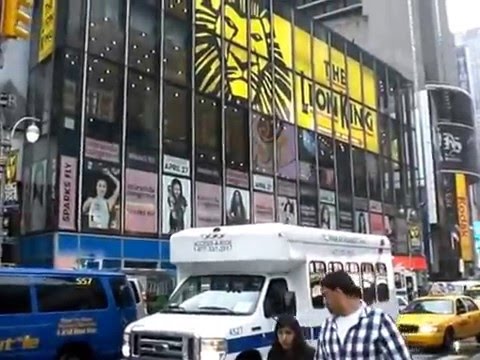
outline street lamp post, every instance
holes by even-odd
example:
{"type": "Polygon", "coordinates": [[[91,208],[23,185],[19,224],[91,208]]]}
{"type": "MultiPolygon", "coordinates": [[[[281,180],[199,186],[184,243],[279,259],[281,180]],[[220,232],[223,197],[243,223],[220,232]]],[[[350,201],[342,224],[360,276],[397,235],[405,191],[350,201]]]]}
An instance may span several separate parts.
{"type": "Polygon", "coordinates": [[[2,226],[2,231],[0,234],[0,267],[2,263],[3,245],[5,236],[3,232],[4,211],[5,193],[5,188],[6,168],[8,155],[12,145],[12,140],[14,137],[16,131],[21,124],[30,120],[30,122],[25,131],[25,135],[27,142],[34,143],[40,138],[40,130],[38,125],[42,121],[36,117],[26,116],[19,119],[8,132],[0,125],[0,226],[2,226]]]}

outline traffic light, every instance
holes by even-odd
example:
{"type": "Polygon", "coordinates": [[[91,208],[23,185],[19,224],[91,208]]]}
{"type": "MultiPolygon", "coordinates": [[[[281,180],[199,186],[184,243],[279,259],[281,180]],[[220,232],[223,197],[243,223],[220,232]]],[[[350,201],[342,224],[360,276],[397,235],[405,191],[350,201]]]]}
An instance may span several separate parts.
{"type": "Polygon", "coordinates": [[[0,26],[0,36],[7,38],[22,39],[28,39],[30,34],[29,30],[32,18],[27,11],[33,7],[33,0],[2,0],[3,3],[1,11],[0,26]]]}

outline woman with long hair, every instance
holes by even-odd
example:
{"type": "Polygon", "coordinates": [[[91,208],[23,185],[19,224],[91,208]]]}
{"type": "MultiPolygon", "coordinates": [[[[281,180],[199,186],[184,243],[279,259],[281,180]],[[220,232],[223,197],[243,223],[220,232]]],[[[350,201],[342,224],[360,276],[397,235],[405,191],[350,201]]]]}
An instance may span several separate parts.
{"type": "Polygon", "coordinates": [[[168,203],[170,211],[169,220],[170,233],[174,233],[185,229],[185,212],[188,205],[185,197],[183,194],[183,188],[181,183],[179,179],[175,178],[171,181],[169,188],[169,194],[168,203]]]}
{"type": "Polygon", "coordinates": [[[320,227],[323,229],[331,229],[331,220],[329,208],[325,205],[323,205],[321,209],[321,222],[320,227]]]}
{"type": "Polygon", "coordinates": [[[315,350],[308,345],[305,340],[300,325],[294,316],[290,315],[281,315],[277,320],[274,332],[275,332],[275,340],[268,354],[268,360],[313,360],[314,358],[315,350]]]}
{"type": "Polygon", "coordinates": [[[234,225],[245,224],[247,221],[246,209],[244,205],[242,196],[239,190],[235,190],[231,199],[230,206],[227,219],[229,225],[234,225]]]}

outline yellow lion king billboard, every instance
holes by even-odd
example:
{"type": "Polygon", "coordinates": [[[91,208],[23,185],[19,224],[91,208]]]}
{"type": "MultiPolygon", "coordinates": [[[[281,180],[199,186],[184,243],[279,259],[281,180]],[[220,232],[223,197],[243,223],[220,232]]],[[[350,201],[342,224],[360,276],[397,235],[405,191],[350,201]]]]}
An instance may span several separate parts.
{"type": "Polygon", "coordinates": [[[247,10],[247,0],[195,0],[195,71],[196,87],[202,92],[220,96],[223,86],[227,100],[250,101],[254,110],[293,123],[295,118],[298,125],[332,137],[333,130],[338,139],[348,142],[350,137],[353,145],[377,153],[379,149],[377,122],[377,97],[376,78],[372,70],[318,39],[274,13],[273,17],[255,1],[251,0],[247,10]],[[224,5],[224,22],[222,22],[222,1],[224,5]],[[222,84],[222,65],[226,82],[222,84]],[[246,12],[250,10],[250,22],[246,12]]]}

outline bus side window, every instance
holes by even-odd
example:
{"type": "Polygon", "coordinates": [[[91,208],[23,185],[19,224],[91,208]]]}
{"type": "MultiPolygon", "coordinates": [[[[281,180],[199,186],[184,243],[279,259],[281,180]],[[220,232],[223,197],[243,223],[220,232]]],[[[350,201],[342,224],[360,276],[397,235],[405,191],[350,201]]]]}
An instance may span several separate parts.
{"type": "Polygon", "coordinates": [[[375,276],[374,266],[370,263],[361,263],[361,275],[363,295],[363,299],[368,306],[374,303],[376,299],[375,276]]]}
{"type": "Polygon", "coordinates": [[[360,273],[360,269],[358,264],[357,263],[349,262],[347,263],[346,264],[346,270],[354,282],[356,286],[357,286],[361,289],[362,289],[361,282],[360,273]]]}
{"type": "Polygon", "coordinates": [[[328,272],[342,271],[343,269],[343,264],[340,262],[329,262],[328,267],[328,272]]]}
{"type": "Polygon", "coordinates": [[[319,261],[311,261],[309,265],[309,276],[310,288],[312,303],[313,308],[320,309],[325,307],[324,300],[323,296],[321,292],[321,282],[324,277],[326,273],[326,266],[325,262],[319,261]]]}
{"type": "Polygon", "coordinates": [[[376,279],[376,287],[377,297],[379,302],[388,302],[389,300],[389,292],[387,272],[387,268],[385,264],[383,263],[377,263],[376,266],[376,270],[377,274],[376,279]]]}
{"type": "Polygon", "coordinates": [[[402,281],[402,277],[401,273],[397,272],[394,273],[394,278],[395,288],[397,289],[401,289],[403,288],[402,281]]]}

